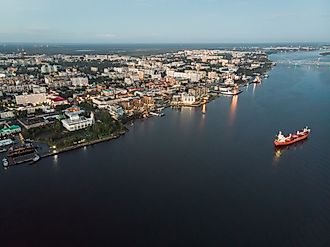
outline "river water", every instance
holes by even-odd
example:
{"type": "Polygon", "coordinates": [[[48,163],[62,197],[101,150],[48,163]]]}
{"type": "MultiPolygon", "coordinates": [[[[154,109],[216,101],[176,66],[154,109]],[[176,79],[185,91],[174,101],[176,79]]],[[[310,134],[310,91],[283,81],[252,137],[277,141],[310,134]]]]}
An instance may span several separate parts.
{"type": "MultiPolygon", "coordinates": [[[[204,115],[201,108],[175,110],[167,109],[164,117],[135,122],[126,135],[116,140],[96,145],[44,159],[32,166],[19,166],[0,171],[0,246],[98,246],[309,246],[330,246],[330,66],[298,65],[281,63],[272,69],[261,85],[251,85],[237,97],[221,97],[207,104],[204,115]],[[273,144],[274,135],[280,130],[289,133],[306,126],[311,127],[312,132],[308,140],[286,149],[275,150],[273,144]]],[[[317,59],[317,53],[287,53],[270,56],[274,60],[317,59]]]]}

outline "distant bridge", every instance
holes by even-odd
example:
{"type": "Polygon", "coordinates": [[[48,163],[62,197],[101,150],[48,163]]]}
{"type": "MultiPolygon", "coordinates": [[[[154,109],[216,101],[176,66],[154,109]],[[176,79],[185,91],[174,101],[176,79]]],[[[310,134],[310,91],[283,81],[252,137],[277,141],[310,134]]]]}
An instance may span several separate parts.
{"type": "Polygon", "coordinates": [[[315,61],[307,60],[295,60],[297,61],[291,60],[280,60],[275,62],[277,63],[275,64],[284,64],[296,66],[303,65],[308,65],[325,66],[330,66],[330,62],[322,61],[317,61],[313,60],[315,61]]]}

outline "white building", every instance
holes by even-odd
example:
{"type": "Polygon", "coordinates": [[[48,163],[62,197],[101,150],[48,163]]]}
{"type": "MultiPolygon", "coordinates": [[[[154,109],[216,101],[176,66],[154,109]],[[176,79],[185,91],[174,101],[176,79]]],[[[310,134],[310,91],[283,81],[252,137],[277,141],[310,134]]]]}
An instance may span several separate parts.
{"type": "Polygon", "coordinates": [[[9,145],[13,144],[13,141],[10,139],[6,139],[4,140],[0,140],[0,147],[8,146],[9,145]]]}
{"type": "Polygon", "coordinates": [[[98,72],[98,67],[91,67],[91,72],[98,72]]]}
{"type": "Polygon", "coordinates": [[[69,79],[71,80],[71,85],[75,87],[89,86],[88,85],[88,78],[82,77],[77,77],[69,79]]]}
{"type": "Polygon", "coordinates": [[[112,117],[113,118],[117,120],[123,116],[124,115],[124,111],[123,108],[118,105],[110,105],[109,108],[109,112],[112,117]]]}
{"type": "Polygon", "coordinates": [[[260,67],[260,64],[258,63],[254,63],[252,64],[251,65],[251,69],[255,69],[260,67]]]}
{"type": "Polygon", "coordinates": [[[211,72],[208,72],[208,79],[217,79],[218,77],[218,76],[217,72],[213,72],[215,71],[211,72]]]}
{"type": "Polygon", "coordinates": [[[166,72],[167,76],[168,76],[180,79],[188,79],[193,82],[198,82],[201,78],[205,76],[206,74],[205,75],[201,73],[194,71],[177,72],[172,70],[167,70],[166,72]]]}
{"type": "Polygon", "coordinates": [[[14,93],[23,92],[27,92],[31,90],[32,90],[33,84],[21,84],[13,85],[1,84],[0,87],[0,91],[4,93],[14,93]]]}
{"type": "Polygon", "coordinates": [[[196,101],[196,100],[195,96],[190,95],[186,93],[182,93],[181,96],[181,102],[186,105],[190,105],[195,103],[196,101]]]}
{"type": "Polygon", "coordinates": [[[4,112],[0,112],[0,117],[1,119],[10,118],[14,118],[15,116],[14,112],[12,111],[6,111],[4,112]]]}
{"type": "Polygon", "coordinates": [[[133,80],[130,78],[125,78],[124,81],[125,84],[129,85],[133,84],[133,80]]]}
{"type": "Polygon", "coordinates": [[[45,103],[47,99],[46,98],[46,94],[44,93],[37,93],[35,94],[29,94],[17,95],[15,96],[16,104],[19,105],[30,105],[28,104],[36,105],[40,104],[45,103]]]}
{"type": "Polygon", "coordinates": [[[48,73],[56,72],[58,71],[58,67],[56,65],[52,65],[44,64],[46,65],[42,65],[41,69],[41,73],[45,74],[48,73]]]}
{"type": "Polygon", "coordinates": [[[33,93],[35,94],[42,93],[46,93],[46,87],[44,87],[37,85],[33,85],[32,88],[33,93]]]}
{"type": "Polygon", "coordinates": [[[69,131],[75,131],[77,130],[86,128],[93,125],[94,123],[94,115],[92,111],[90,118],[87,118],[83,116],[79,116],[79,114],[71,114],[69,118],[61,120],[63,127],[67,129],[69,131]]]}
{"type": "Polygon", "coordinates": [[[224,82],[224,84],[229,85],[234,85],[235,82],[234,81],[232,78],[227,78],[224,82]]]}
{"type": "Polygon", "coordinates": [[[93,104],[95,104],[97,108],[102,109],[108,108],[111,104],[119,103],[122,100],[120,99],[114,99],[110,97],[96,97],[98,98],[93,98],[92,100],[93,104]]]}

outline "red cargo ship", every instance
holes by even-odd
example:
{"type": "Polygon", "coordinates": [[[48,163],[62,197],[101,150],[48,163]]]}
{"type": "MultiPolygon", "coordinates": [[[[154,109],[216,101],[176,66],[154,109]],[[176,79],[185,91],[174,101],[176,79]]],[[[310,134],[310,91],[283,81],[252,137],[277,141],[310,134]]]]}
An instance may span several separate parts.
{"type": "Polygon", "coordinates": [[[283,146],[290,145],[292,144],[300,141],[306,139],[311,131],[308,127],[303,128],[305,129],[296,132],[296,134],[291,134],[288,136],[284,136],[281,131],[279,133],[274,141],[275,146],[283,146]]]}

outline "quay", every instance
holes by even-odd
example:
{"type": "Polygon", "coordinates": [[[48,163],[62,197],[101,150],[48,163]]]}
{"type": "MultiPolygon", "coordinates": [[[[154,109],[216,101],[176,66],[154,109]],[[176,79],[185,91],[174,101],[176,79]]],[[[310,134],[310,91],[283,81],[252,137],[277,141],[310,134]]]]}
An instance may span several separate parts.
{"type": "Polygon", "coordinates": [[[112,140],[118,138],[126,133],[126,131],[122,131],[118,133],[111,135],[107,137],[96,140],[91,141],[82,143],[64,148],[51,151],[44,154],[40,155],[40,158],[46,158],[52,156],[57,155],[61,153],[67,152],[81,148],[86,146],[90,146],[96,144],[112,140]]]}

